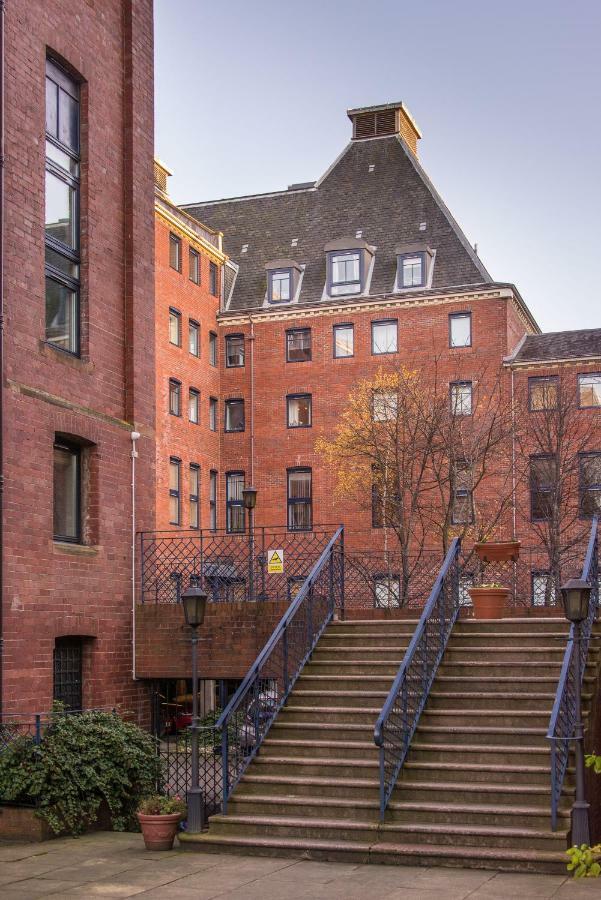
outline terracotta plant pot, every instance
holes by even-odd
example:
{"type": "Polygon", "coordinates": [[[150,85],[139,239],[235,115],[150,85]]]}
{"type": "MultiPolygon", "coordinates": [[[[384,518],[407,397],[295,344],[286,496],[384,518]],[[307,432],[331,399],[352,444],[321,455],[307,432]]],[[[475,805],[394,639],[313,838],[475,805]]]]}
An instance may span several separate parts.
{"type": "Polygon", "coordinates": [[[474,587],[469,590],[472,601],[475,619],[495,619],[502,618],[505,611],[510,589],[503,587],[474,587]]]}
{"type": "Polygon", "coordinates": [[[146,849],[151,850],[163,851],[172,849],[179,822],[182,817],[180,813],[176,813],[163,815],[149,815],[141,813],[137,813],[145,843],[146,849]]]}
{"type": "Polygon", "coordinates": [[[475,551],[479,558],[484,562],[502,562],[511,561],[515,562],[519,558],[520,546],[520,541],[514,540],[515,541],[495,542],[479,542],[475,544],[475,551]]]}

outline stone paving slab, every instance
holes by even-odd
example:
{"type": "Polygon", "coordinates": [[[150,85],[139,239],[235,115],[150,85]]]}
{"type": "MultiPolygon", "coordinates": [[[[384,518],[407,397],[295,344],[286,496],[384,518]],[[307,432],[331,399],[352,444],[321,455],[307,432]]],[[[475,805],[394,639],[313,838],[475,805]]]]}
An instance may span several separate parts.
{"type": "Polygon", "coordinates": [[[40,844],[0,844],[0,900],[36,900],[43,897],[66,898],[137,898],[141,900],[272,900],[368,900],[375,897],[379,900],[601,900],[601,878],[575,882],[567,875],[536,875],[438,867],[390,866],[220,854],[193,853],[176,849],[170,852],[148,852],[144,847],[141,835],[102,832],[75,839],[70,838],[50,841],[40,844]]]}

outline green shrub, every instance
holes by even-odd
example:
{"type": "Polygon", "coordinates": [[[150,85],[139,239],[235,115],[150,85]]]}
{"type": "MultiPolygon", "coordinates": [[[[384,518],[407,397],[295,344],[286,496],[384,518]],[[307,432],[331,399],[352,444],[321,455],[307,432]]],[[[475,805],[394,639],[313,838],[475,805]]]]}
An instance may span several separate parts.
{"type": "Polygon", "coordinates": [[[101,804],[105,801],[110,811],[113,829],[120,831],[136,826],[135,813],[142,799],[154,793],[161,773],[154,739],[136,725],[125,722],[115,714],[91,711],[78,714],[67,714],[55,708],[40,744],[36,745],[31,737],[19,737],[0,753],[0,799],[10,802],[34,802],[41,816],[55,833],[79,834],[96,821],[101,804]]]}
{"type": "Polygon", "coordinates": [[[598,877],[601,873],[601,844],[591,847],[583,843],[580,847],[574,846],[566,851],[570,861],[567,866],[568,870],[573,872],[575,878],[588,877],[598,877]]]}

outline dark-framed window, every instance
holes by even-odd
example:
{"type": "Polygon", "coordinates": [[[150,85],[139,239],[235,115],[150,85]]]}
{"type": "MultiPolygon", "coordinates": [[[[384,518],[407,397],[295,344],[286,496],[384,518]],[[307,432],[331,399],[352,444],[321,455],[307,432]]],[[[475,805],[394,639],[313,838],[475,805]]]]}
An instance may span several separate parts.
{"type": "Polygon", "coordinates": [[[46,62],[45,211],[45,338],[48,343],[74,355],[80,354],[80,156],[80,106],[79,85],[59,66],[48,58],[46,62]]]}
{"type": "Polygon", "coordinates": [[[376,573],[373,577],[374,599],[374,604],[376,608],[392,608],[400,606],[400,577],[398,573],[376,573]]]}
{"type": "Polygon", "coordinates": [[[218,295],[218,266],[213,262],[209,262],[209,290],[211,295],[216,296],[218,295]]]}
{"type": "Polygon", "coordinates": [[[244,400],[240,398],[226,400],[224,406],[225,411],[224,428],[225,432],[241,432],[245,430],[245,417],[244,400]]]}
{"type": "Polygon", "coordinates": [[[398,284],[401,289],[423,287],[426,282],[426,255],[424,251],[420,252],[400,254],[398,257],[398,284]]]}
{"type": "Polygon", "coordinates": [[[470,524],[474,521],[473,498],[473,485],[472,468],[469,462],[463,458],[455,461],[452,474],[452,524],[457,525],[470,524]]]}
{"type": "Polygon", "coordinates": [[[303,328],[301,329],[291,329],[286,331],[286,362],[297,362],[310,361],[312,357],[312,351],[311,328],[303,328]]]}
{"type": "Polygon", "coordinates": [[[285,269],[273,270],[268,271],[268,303],[274,303],[287,302],[292,299],[292,286],[293,282],[292,275],[292,271],[289,267],[285,269]]]}
{"type": "Polygon", "coordinates": [[[245,339],[243,334],[232,334],[225,337],[225,355],[226,357],[225,364],[227,368],[244,367],[245,363],[245,339]]]}
{"type": "Polygon", "coordinates": [[[53,699],[64,704],[65,708],[74,711],[83,709],[83,667],[82,663],[83,651],[83,641],[81,637],[74,636],[56,637],[53,653],[53,699]]]}
{"type": "Polygon", "coordinates": [[[348,358],[354,356],[354,328],[353,324],[338,324],[333,327],[333,354],[334,358],[348,358]]]}
{"type": "Polygon", "coordinates": [[[238,471],[226,473],[226,529],[228,533],[243,533],[245,530],[245,510],[243,500],[244,478],[244,472],[238,471]]]}
{"type": "Polygon", "coordinates": [[[287,428],[307,428],[312,426],[312,394],[293,394],[287,396],[286,400],[287,404],[287,428]]]}
{"type": "Polygon", "coordinates": [[[211,531],[217,531],[217,486],[218,472],[215,470],[211,470],[209,474],[209,527],[211,531]]]}
{"type": "Polygon", "coordinates": [[[173,233],[170,233],[169,238],[169,264],[171,268],[181,273],[182,264],[181,239],[173,233]]]}
{"type": "Polygon", "coordinates": [[[200,325],[197,321],[190,319],[189,322],[189,350],[190,354],[196,357],[200,357],[200,325]]]}
{"type": "Polygon", "coordinates": [[[530,456],[529,468],[530,502],[532,521],[547,521],[552,517],[553,509],[553,502],[557,472],[556,457],[552,454],[530,456]]]}
{"type": "Polygon", "coordinates": [[[196,284],[200,284],[200,274],[201,270],[200,265],[200,255],[198,251],[191,247],[189,247],[189,280],[196,284]]]}
{"type": "Polygon", "coordinates": [[[218,400],[212,396],[209,400],[209,428],[212,432],[217,430],[217,422],[218,400]]]}
{"type": "Polygon", "coordinates": [[[398,352],[398,320],[394,319],[389,320],[375,321],[371,323],[371,350],[373,355],[380,355],[398,352]]]}
{"type": "Polygon", "coordinates": [[[601,516],[601,451],[579,453],[580,516],[584,518],[591,518],[596,515],[601,516]]]}
{"type": "Polygon", "coordinates": [[[551,574],[546,570],[536,570],[531,572],[531,597],[533,606],[552,606],[556,605],[556,593],[555,582],[551,574]]]}
{"type": "Polygon", "coordinates": [[[169,414],[176,416],[181,416],[181,382],[176,379],[171,378],[169,381],[169,414]]]}
{"type": "Polygon", "coordinates": [[[57,437],[54,444],[53,479],[53,535],[55,540],[76,543],[82,543],[82,494],[81,463],[82,447],[57,437]]]}
{"type": "Polygon", "coordinates": [[[536,376],[528,378],[528,403],[530,412],[553,410],[557,409],[558,398],[559,376],[536,376]]]}
{"type": "Polygon", "coordinates": [[[189,469],[189,502],[190,528],[198,529],[200,524],[199,517],[200,480],[200,466],[195,463],[191,463],[189,469]]]}
{"type": "Polygon", "coordinates": [[[578,400],[580,408],[597,408],[601,407],[601,373],[587,373],[578,375],[578,400]]]}
{"type": "Polygon", "coordinates": [[[450,383],[450,407],[452,415],[460,416],[461,415],[472,415],[472,395],[473,393],[471,381],[459,381],[450,383]]]}
{"type": "Polygon", "coordinates": [[[213,366],[217,366],[218,361],[218,357],[217,342],[218,341],[217,334],[211,330],[209,333],[209,364],[213,366]]]}
{"type": "Polygon", "coordinates": [[[350,250],[346,251],[335,251],[328,253],[328,293],[331,297],[357,294],[361,293],[363,278],[363,253],[359,250],[350,250]]]}
{"type": "Polygon", "coordinates": [[[288,529],[292,531],[312,530],[312,468],[298,467],[287,470],[287,491],[288,529]]]}
{"type": "Polygon", "coordinates": [[[449,315],[449,348],[472,347],[472,316],[471,312],[460,312],[458,313],[453,313],[449,315]]]}
{"type": "Polygon", "coordinates": [[[189,420],[191,423],[198,424],[199,422],[200,392],[197,388],[189,388],[189,420]]]}
{"type": "Polygon", "coordinates": [[[169,311],[169,342],[174,345],[180,347],[182,342],[181,313],[180,311],[170,306],[169,311]]]}
{"type": "Polygon", "coordinates": [[[169,516],[170,524],[176,525],[180,525],[181,517],[180,501],[181,499],[181,460],[177,457],[170,457],[169,464],[169,516]]]}

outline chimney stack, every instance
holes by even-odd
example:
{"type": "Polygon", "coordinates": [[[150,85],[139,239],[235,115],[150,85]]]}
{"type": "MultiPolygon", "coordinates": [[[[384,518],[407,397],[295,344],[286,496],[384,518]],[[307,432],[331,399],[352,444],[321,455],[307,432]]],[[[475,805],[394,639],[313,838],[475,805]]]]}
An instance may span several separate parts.
{"type": "Polygon", "coordinates": [[[417,157],[417,142],[422,136],[416,123],[405,105],[400,101],[398,102],[347,110],[347,114],[353,123],[353,140],[364,140],[395,135],[400,135],[414,155],[417,157]]]}

